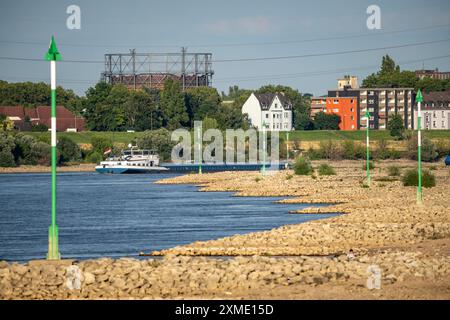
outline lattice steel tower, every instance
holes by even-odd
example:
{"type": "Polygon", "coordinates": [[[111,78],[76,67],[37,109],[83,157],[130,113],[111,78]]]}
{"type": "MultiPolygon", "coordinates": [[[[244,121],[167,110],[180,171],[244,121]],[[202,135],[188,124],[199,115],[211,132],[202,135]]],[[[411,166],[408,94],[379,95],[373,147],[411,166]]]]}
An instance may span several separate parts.
{"type": "Polygon", "coordinates": [[[132,89],[138,89],[144,87],[162,89],[164,85],[165,80],[172,79],[180,82],[183,90],[190,87],[211,86],[213,73],[212,66],[212,53],[187,53],[186,47],[182,47],[181,53],[136,53],[135,49],[130,50],[130,53],[105,54],[105,70],[102,74],[102,80],[112,84],[123,84],[132,89]]]}

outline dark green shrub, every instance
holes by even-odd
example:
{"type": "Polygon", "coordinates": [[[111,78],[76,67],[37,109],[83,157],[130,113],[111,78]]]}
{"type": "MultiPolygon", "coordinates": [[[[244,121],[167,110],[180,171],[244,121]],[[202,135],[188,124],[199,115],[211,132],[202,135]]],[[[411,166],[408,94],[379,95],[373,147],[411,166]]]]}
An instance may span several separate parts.
{"type": "Polygon", "coordinates": [[[401,172],[401,171],[400,167],[393,165],[392,165],[387,168],[388,174],[390,176],[400,176],[401,172]]]}
{"type": "MultiPolygon", "coordinates": [[[[402,181],[404,186],[418,186],[418,170],[414,169],[410,169],[403,174],[402,181]]],[[[431,172],[427,170],[423,170],[422,173],[422,186],[426,188],[434,187],[436,184],[435,177],[431,172]]]]}
{"type": "Polygon", "coordinates": [[[100,163],[103,159],[103,158],[102,154],[101,154],[96,151],[92,151],[86,156],[85,161],[89,163],[100,163]]]}
{"type": "Polygon", "coordinates": [[[298,175],[308,175],[313,172],[313,170],[310,162],[309,159],[308,159],[304,157],[298,157],[295,162],[294,165],[294,173],[298,175]]]}
{"type": "Polygon", "coordinates": [[[330,165],[326,164],[321,164],[318,168],[318,174],[321,175],[335,175],[336,173],[335,171],[330,165]]]}
{"type": "Polygon", "coordinates": [[[67,137],[63,137],[65,136],[59,138],[59,140],[57,144],[57,148],[59,155],[59,159],[58,163],[63,164],[69,162],[73,162],[80,161],[82,156],[81,151],[79,147],[74,141],[67,137]]]}
{"type": "Polygon", "coordinates": [[[9,150],[5,149],[4,149],[0,151],[0,167],[12,167],[16,166],[16,163],[15,163],[13,154],[9,150]]]}
{"type": "Polygon", "coordinates": [[[39,124],[35,125],[32,125],[31,130],[33,132],[46,132],[48,131],[48,127],[44,124],[39,124]]]}
{"type": "Polygon", "coordinates": [[[30,156],[33,161],[33,165],[34,164],[49,166],[51,163],[51,147],[49,144],[39,141],[38,141],[32,145],[30,156]]]}

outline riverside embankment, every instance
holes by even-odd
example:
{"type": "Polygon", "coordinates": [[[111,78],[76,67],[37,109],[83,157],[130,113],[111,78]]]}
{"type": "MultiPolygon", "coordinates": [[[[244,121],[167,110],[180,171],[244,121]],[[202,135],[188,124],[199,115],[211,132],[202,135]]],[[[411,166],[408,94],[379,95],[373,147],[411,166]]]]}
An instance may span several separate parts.
{"type": "MultiPolygon", "coordinates": [[[[337,176],[294,176],[289,170],[262,177],[256,172],[232,172],[182,176],[165,179],[158,183],[185,183],[202,185],[201,191],[235,191],[237,196],[295,196],[283,201],[298,203],[335,202],[335,205],[313,209],[314,212],[347,212],[337,217],[281,227],[271,230],[194,243],[154,252],[153,255],[163,255],[162,259],[99,259],[74,262],[79,281],[78,288],[69,288],[73,282],[73,270],[69,270],[67,265],[56,265],[47,262],[23,264],[0,262],[0,299],[157,299],[161,298],[284,299],[450,299],[450,202],[448,189],[449,171],[441,164],[433,164],[438,186],[424,190],[424,205],[415,205],[415,187],[403,187],[397,177],[388,177],[387,168],[392,162],[376,163],[371,188],[363,188],[364,174],[360,162],[344,161],[333,163],[337,176]],[[369,290],[366,284],[378,278],[381,285],[381,290],[369,290]],[[212,255],[241,255],[233,258],[223,259],[205,257],[212,255]],[[352,248],[356,257],[350,260],[345,254],[352,248]]],[[[414,166],[414,162],[398,161],[403,170],[414,166]]]]}

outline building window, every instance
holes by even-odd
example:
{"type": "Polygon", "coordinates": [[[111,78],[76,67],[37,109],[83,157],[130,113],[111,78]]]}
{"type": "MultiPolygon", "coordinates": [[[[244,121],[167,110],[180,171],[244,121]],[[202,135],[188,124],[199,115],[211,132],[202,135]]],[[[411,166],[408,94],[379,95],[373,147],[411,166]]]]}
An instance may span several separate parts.
{"type": "Polygon", "coordinates": [[[433,121],[433,128],[436,128],[436,121],[433,121]]]}
{"type": "Polygon", "coordinates": [[[275,108],[278,108],[278,104],[276,102],[275,104],[275,108]]]}
{"type": "Polygon", "coordinates": [[[274,120],[276,115],[274,114],[273,114],[273,115],[274,120]]]}
{"type": "Polygon", "coordinates": [[[270,118],[269,117],[269,115],[270,114],[266,113],[266,119],[270,118]]]}
{"type": "Polygon", "coordinates": [[[354,112],[354,109],[352,108],[349,110],[352,112],[354,112]]]}
{"type": "Polygon", "coordinates": [[[353,98],[352,100],[351,98],[350,103],[352,103],[353,105],[354,101],[353,98]]]}

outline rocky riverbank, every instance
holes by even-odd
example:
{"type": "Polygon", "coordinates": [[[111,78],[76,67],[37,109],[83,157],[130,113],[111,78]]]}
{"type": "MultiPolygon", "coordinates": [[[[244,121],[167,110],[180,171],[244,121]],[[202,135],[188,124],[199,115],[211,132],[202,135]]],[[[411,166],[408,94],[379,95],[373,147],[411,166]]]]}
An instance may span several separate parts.
{"type": "MultiPolygon", "coordinates": [[[[0,262],[0,299],[186,299],[193,298],[228,299],[450,299],[450,217],[449,170],[440,164],[429,167],[436,176],[437,187],[424,190],[424,205],[416,205],[415,187],[403,187],[398,177],[388,177],[387,168],[392,162],[376,163],[376,169],[372,170],[372,183],[370,188],[363,187],[365,173],[360,162],[344,161],[333,163],[337,176],[295,176],[289,171],[282,171],[262,177],[258,172],[231,172],[181,176],[163,180],[158,183],[187,183],[201,185],[201,191],[235,191],[237,196],[294,196],[282,201],[294,203],[336,203],[330,206],[303,209],[300,213],[342,212],[346,214],[327,219],[280,227],[272,230],[189,244],[152,253],[162,258],[116,260],[105,258],[96,260],[51,262],[41,261],[24,264],[0,262]],[[356,253],[353,259],[346,255],[351,248],[356,253]],[[229,258],[212,258],[213,255],[236,256],[229,258]]],[[[396,161],[403,170],[414,167],[414,162],[396,161]]]]}
{"type": "Polygon", "coordinates": [[[376,163],[376,168],[372,172],[372,183],[370,188],[365,188],[365,173],[360,162],[352,161],[333,162],[337,174],[332,176],[295,176],[292,171],[282,171],[263,177],[257,172],[230,172],[180,176],[162,180],[157,183],[190,183],[200,185],[202,191],[235,191],[237,196],[294,196],[282,201],[292,203],[338,203],[333,205],[316,208],[306,208],[298,213],[319,213],[342,212],[347,214],[323,220],[310,221],[306,223],[285,226],[268,231],[239,235],[208,241],[194,243],[151,253],[155,255],[175,254],[188,255],[318,255],[343,254],[352,249],[356,252],[363,253],[372,248],[416,243],[424,240],[450,237],[450,198],[448,188],[450,171],[442,164],[434,165],[433,172],[436,176],[437,186],[429,189],[424,189],[424,205],[416,205],[416,187],[403,187],[398,177],[389,177],[386,168],[394,163],[403,169],[414,167],[415,162],[403,161],[376,163]]]}
{"type": "Polygon", "coordinates": [[[63,261],[59,263],[41,261],[24,264],[0,262],[0,299],[186,299],[193,298],[228,299],[296,299],[323,298],[327,299],[382,298],[435,298],[446,299],[450,298],[449,282],[450,272],[450,257],[442,254],[442,250],[448,250],[449,241],[435,240],[425,245],[433,248],[431,252],[425,253],[419,250],[407,251],[403,248],[376,250],[349,260],[346,255],[331,257],[265,257],[259,256],[224,259],[167,255],[162,259],[137,260],[133,259],[121,259],[115,260],[107,258],[77,262],[73,261],[63,261]],[[434,287],[433,291],[423,290],[423,283],[434,287]],[[376,286],[378,274],[380,289],[369,290],[370,286],[376,286]]]}

